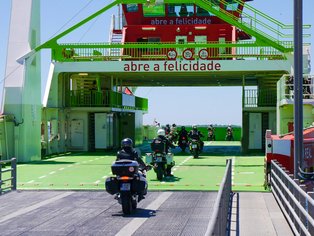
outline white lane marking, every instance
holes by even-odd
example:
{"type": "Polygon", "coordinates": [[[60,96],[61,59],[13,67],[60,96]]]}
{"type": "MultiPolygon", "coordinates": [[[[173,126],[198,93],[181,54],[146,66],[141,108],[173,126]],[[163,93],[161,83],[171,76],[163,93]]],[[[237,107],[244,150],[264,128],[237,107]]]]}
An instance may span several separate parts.
{"type": "Polygon", "coordinates": [[[234,185],[234,181],[235,169],[235,162],[236,160],[234,155],[232,158],[232,181],[231,185],[234,185]]]}
{"type": "Polygon", "coordinates": [[[18,216],[22,215],[39,208],[43,206],[47,205],[65,197],[66,197],[74,193],[75,192],[67,192],[62,194],[61,194],[49,199],[43,201],[28,207],[24,208],[23,208],[5,216],[1,218],[0,219],[0,223],[4,222],[5,221],[9,220],[18,216]]]}
{"type": "Polygon", "coordinates": [[[41,176],[40,175],[39,179],[45,178],[47,176],[45,175],[41,176]]]}
{"type": "Polygon", "coordinates": [[[103,176],[102,179],[108,178],[107,177],[107,176],[103,176]]]}
{"type": "MultiPolygon", "coordinates": [[[[117,236],[131,236],[145,221],[149,218],[136,218],[132,220],[119,231],[116,235],[117,236]]],[[[153,210],[151,211],[156,211],[172,194],[172,192],[163,192],[163,193],[159,195],[157,199],[147,206],[146,209],[153,210]]]]}
{"type": "Polygon", "coordinates": [[[48,174],[53,174],[57,172],[53,171],[48,174]]]}
{"type": "Polygon", "coordinates": [[[65,169],[66,168],[59,168],[59,171],[61,171],[65,169]]]}
{"type": "Polygon", "coordinates": [[[102,181],[98,180],[93,183],[97,184],[101,182],[102,181]]]}
{"type": "Polygon", "coordinates": [[[27,182],[29,184],[34,182],[34,180],[31,180],[27,182]]]}

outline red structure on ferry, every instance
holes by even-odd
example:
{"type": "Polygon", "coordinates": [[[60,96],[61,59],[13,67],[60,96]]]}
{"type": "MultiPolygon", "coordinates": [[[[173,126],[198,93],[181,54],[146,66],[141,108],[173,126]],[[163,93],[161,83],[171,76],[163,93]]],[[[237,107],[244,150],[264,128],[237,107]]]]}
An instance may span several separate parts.
{"type": "MultiPolygon", "coordinates": [[[[159,42],[183,44],[190,43],[199,43],[216,42],[222,44],[225,42],[235,42],[239,40],[250,39],[251,36],[240,30],[200,7],[193,4],[159,4],[154,5],[144,4],[122,4],[123,14],[123,30],[114,30],[114,34],[122,34],[122,42],[152,43],[159,42]]],[[[133,57],[146,57],[149,59],[176,59],[177,56],[186,59],[191,60],[199,58],[204,59],[220,58],[219,55],[228,54],[232,54],[231,48],[221,48],[203,49],[199,48],[189,49],[183,49],[178,51],[162,50],[160,47],[152,50],[138,50],[130,49],[130,51],[124,49],[124,55],[131,55],[133,57]]],[[[232,1],[218,1],[211,1],[216,5],[217,9],[221,8],[237,19],[241,16],[244,4],[239,4],[232,1]]]]}

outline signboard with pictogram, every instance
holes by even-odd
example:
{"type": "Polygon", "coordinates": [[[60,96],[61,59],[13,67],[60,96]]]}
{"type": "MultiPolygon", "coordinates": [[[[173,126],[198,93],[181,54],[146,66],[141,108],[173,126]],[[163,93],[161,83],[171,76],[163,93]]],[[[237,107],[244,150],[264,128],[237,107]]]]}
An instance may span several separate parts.
{"type": "Polygon", "coordinates": [[[167,53],[167,56],[168,60],[175,60],[177,57],[177,53],[175,49],[169,49],[167,53]]]}
{"type": "Polygon", "coordinates": [[[183,58],[187,60],[192,60],[193,58],[193,51],[190,49],[185,49],[183,52],[183,58]]]}
{"type": "Polygon", "coordinates": [[[200,50],[198,56],[199,54],[199,58],[204,60],[208,59],[209,54],[207,49],[202,49],[200,50]]]}

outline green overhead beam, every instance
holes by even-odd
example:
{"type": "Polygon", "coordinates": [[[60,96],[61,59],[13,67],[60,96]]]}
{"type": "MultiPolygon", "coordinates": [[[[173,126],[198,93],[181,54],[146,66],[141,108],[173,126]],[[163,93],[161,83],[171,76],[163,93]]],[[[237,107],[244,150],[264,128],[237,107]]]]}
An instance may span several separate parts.
{"type": "MultiPolygon", "coordinates": [[[[276,39],[268,34],[254,27],[242,22],[232,14],[225,10],[217,7],[217,5],[210,1],[206,0],[164,0],[163,4],[194,4],[210,12],[219,18],[228,23],[242,30],[246,33],[255,37],[256,39],[256,44],[260,46],[271,46],[282,52],[288,52],[293,51],[292,45],[288,45],[283,43],[283,41],[276,39]]],[[[43,48],[53,48],[58,46],[57,40],[68,34],[83,25],[106,11],[116,5],[121,4],[155,4],[155,0],[116,0],[111,3],[105,7],[88,17],[51,39],[39,46],[35,48],[35,52],[43,48]]],[[[279,27],[282,28],[290,28],[290,26],[286,26],[278,21],[270,17],[254,8],[250,7],[249,5],[245,5],[246,6],[255,13],[268,20],[269,20],[279,27]]],[[[243,2],[238,0],[233,1],[244,6],[243,2]]],[[[229,4],[224,0],[219,1],[224,4],[229,4]]],[[[306,25],[307,29],[310,25],[306,25]]],[[[267,28],[271,31],[273,29],[267,28]]],[[[249,18],[253,20],[253,17],[249,18]]],[[[278,33],[278,30],[274,31],[278,33]]]]}

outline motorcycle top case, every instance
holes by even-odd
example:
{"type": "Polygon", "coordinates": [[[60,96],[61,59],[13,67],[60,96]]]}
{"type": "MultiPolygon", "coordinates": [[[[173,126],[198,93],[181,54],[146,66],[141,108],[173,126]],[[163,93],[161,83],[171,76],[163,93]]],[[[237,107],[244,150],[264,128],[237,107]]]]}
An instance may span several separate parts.
{"type": "Polygon", "coordinates": [[[116,161],[112,164],[111,169],[113,174],[119,176],[127,176],[131,177],[138,173],[139,167],[139,165],[137,161],[125,160],[118,160],[120,161],[116,161]]]}
{"type": "Polygon", "coordinates": [[[117,179],[117,178],[112,177],[108,177],[106,180],[105,184],[106,190],[108,193],[112,195],[118,193],[119,189],[119,183],[117,179]]]}

